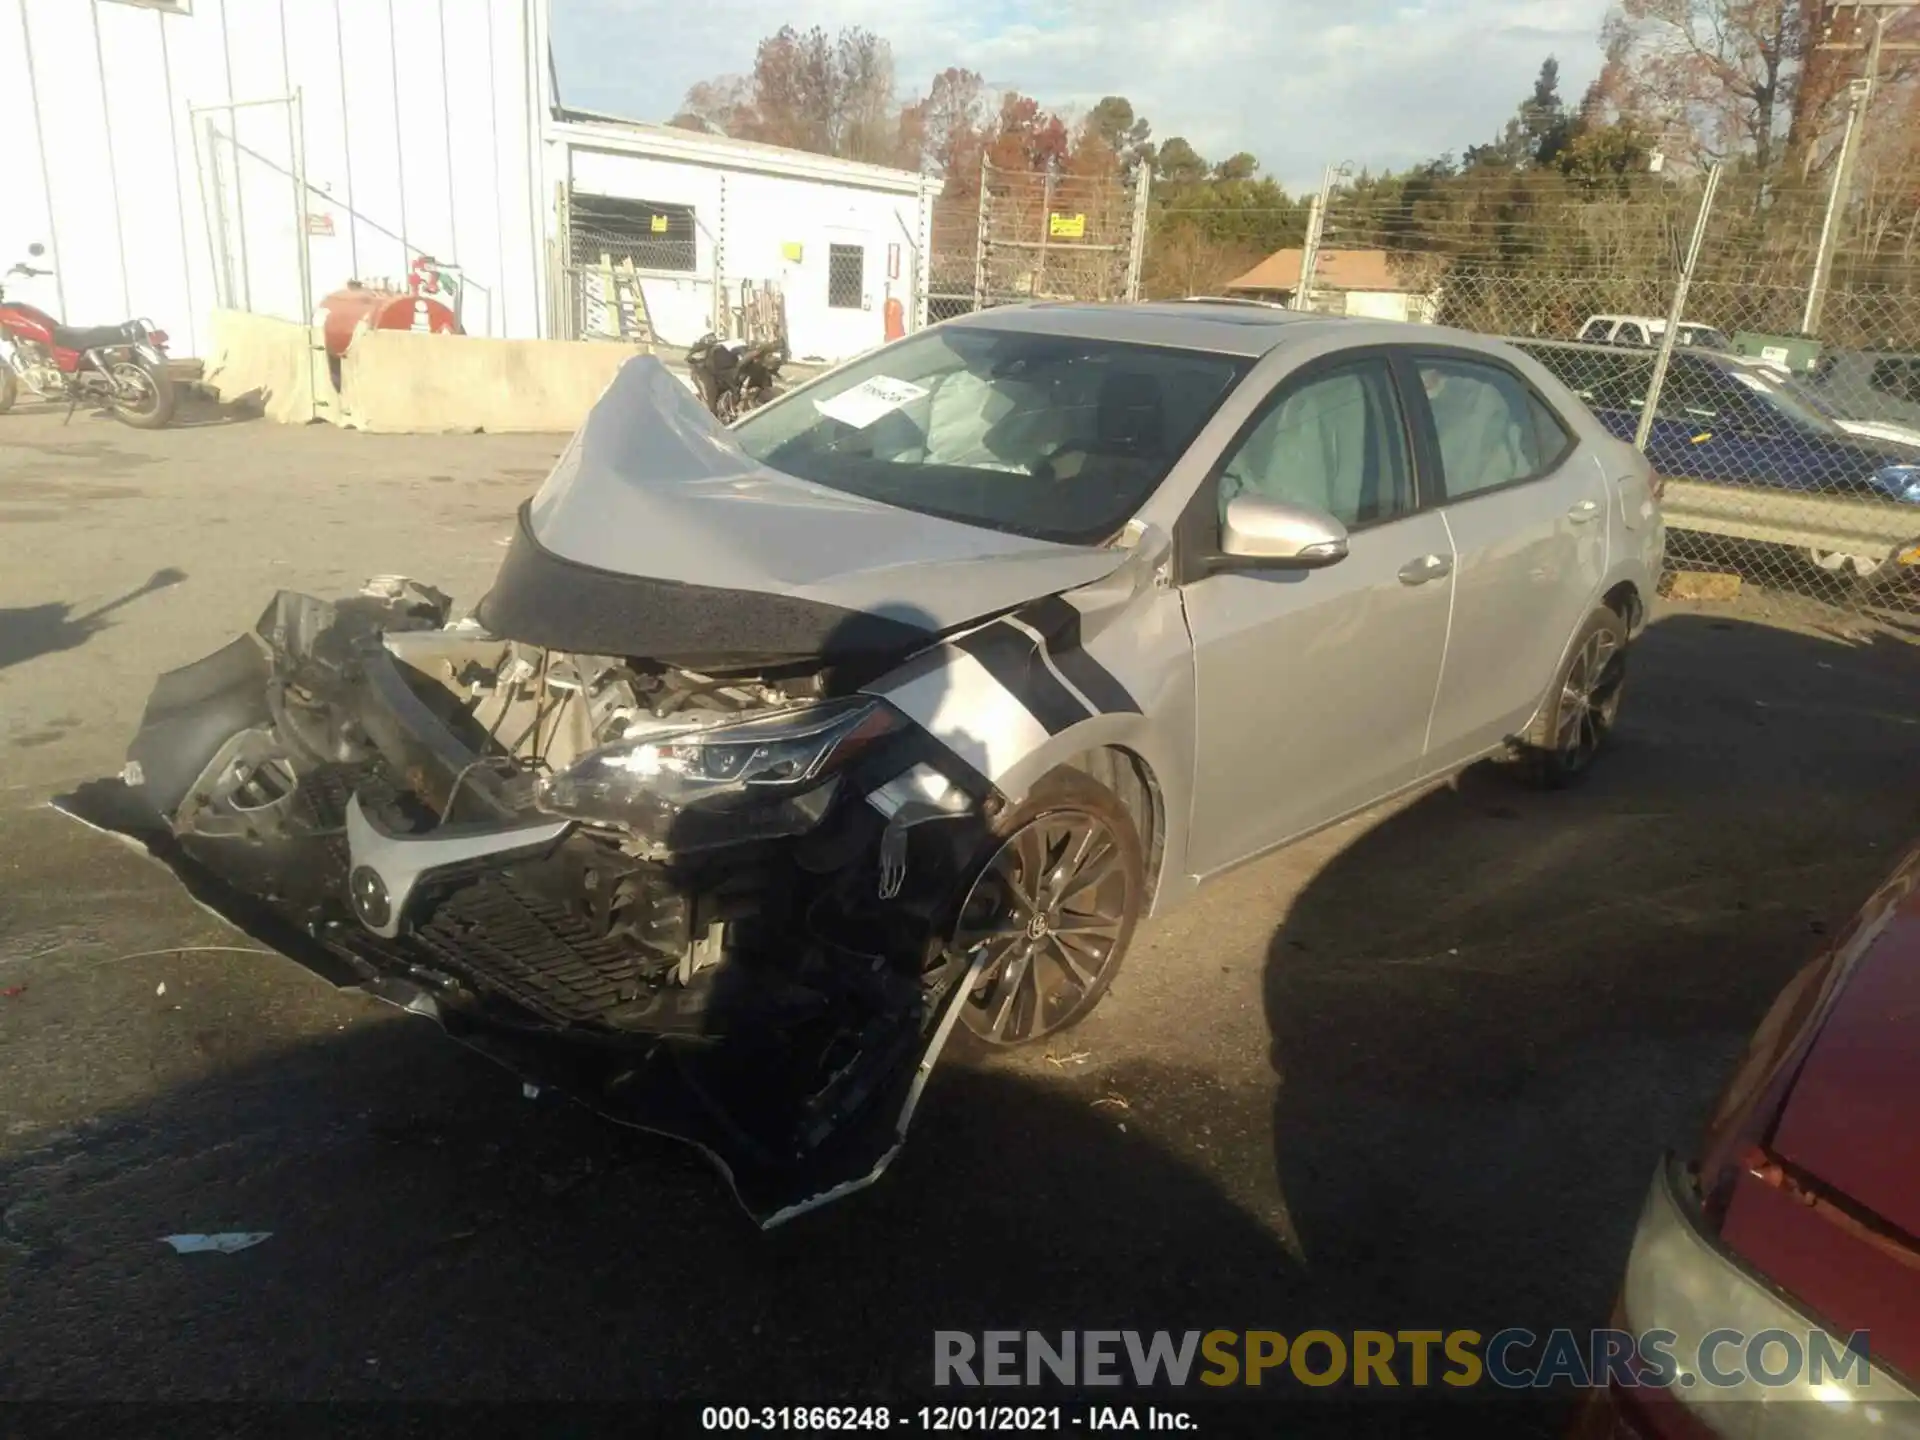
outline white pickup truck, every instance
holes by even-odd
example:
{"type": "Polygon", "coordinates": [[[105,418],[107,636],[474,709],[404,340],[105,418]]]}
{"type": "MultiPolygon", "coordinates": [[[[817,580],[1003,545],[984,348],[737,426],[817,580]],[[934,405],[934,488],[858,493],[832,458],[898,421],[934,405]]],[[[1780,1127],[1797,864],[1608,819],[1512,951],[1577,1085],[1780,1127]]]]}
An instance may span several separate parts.
{"type": "MultiPolygon", "coordinates": [[[[1650,348],[1658,344],[1666,329],[1666,320],[1660,317],[1601,314],[1590,316],[1581,329],[1578,339],[1584,342],[1644,347],[1650,348]]],[[[1730,353],[1734,344],[1725,333],[1713,327],[1693,322],[1681,322],[1679,329],[1678,344],[1730,353]]]]}

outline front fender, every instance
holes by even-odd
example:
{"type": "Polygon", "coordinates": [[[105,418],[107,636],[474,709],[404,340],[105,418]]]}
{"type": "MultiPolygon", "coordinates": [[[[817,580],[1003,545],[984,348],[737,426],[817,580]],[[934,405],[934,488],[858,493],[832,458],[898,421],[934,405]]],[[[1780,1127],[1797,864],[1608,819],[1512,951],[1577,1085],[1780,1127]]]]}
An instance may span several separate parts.
{"type": "Polygon", "coordinates": [[[1159,801],[1161,866],[1155,887],[1156,900],[1183,892],[1183,886],[1163,882],[1184,872],[1195,745],[1193,647],[1178,592],[1131,564],[1107,581],[1027,605],[942,640],[866,689],[899,709],[1010,803],[1018,804],[1044,775],[1104,747],[1126,751],[1142,766],[1159,801]]]}

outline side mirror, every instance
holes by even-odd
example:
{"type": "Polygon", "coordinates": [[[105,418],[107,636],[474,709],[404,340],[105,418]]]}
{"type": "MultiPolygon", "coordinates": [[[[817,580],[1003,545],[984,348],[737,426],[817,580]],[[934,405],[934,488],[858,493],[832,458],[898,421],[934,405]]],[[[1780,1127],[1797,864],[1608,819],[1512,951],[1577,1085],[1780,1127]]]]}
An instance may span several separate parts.
{"type": "Polygon", "coordinates": [[[39,242],[31,242],[28,247],[28,253],[30,257],[37,258],[45,254],[45,246],[39,242]]]}
{"type": "Polygon", "coordinates": [[[1223,523],[1221,553],[1229,558],[1284,568],[1316,568],[1336,563],[1348,556],[1348,532],[1338,519],[1322,511],[1250,495],[1239,495],[1228,502],[1223,523]]]}

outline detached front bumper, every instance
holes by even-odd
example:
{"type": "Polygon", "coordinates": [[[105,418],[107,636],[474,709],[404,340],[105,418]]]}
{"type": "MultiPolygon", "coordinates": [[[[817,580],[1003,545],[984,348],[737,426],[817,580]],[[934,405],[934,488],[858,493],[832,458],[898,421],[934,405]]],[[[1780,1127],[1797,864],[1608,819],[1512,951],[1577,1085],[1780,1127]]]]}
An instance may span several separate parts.
{"type": "MultiPolygon", "coordinates": [[[[74,819],[141,845],[207,909],[335,985],[356,987],[438,1023],[530,1083],[564,1092],[613,1120],[697,1145],[720,1167],[750,1215],[767,1226],[871,1182],[891,1161],[968,988],[964,962],[951,957],[917,975],[851,974],[830,955],[796,954],[760,964],[729,960],[675,976],[668,961],[699,937],[742,875],[624,861],[617,877],[622,921],[616,934],[579,897],[613,889],[602,846],[569,821],[535,810],[525,780],[494,764],[419,692],[384,637],[444,626],[446,598],[413,586],[332,606],[300,596],[278,596],[253,634],[159,681],[121,777],[93,782],[54,802],[74,819]]],[[[724,904],[758,904],[750,886],[724,904]]]]}

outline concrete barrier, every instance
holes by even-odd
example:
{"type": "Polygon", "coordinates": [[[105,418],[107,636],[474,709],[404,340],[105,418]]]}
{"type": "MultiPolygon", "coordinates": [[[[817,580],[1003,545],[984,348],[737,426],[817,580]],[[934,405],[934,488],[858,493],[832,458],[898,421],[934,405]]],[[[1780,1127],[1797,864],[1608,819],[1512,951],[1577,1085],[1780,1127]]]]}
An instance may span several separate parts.
{"type": "Polygon", "coordinates": [[[222,403],[255,406],[276,422],[299,424],[333,418],[334,398],[320,331],[315,327],[246,312],[217,309],[211,315],[211,345],[199,383],[212,391],[222,403]]]}
{"type": "Polygon", "coordinates": [[[647,351],[644,347],[609,342],[512,340],[393,331],[363,331],[355,336],[341,362],[339,424],[377,433],[426,433],[488,431],[570,432],[577,428],[623,362],[647,351]]]}

